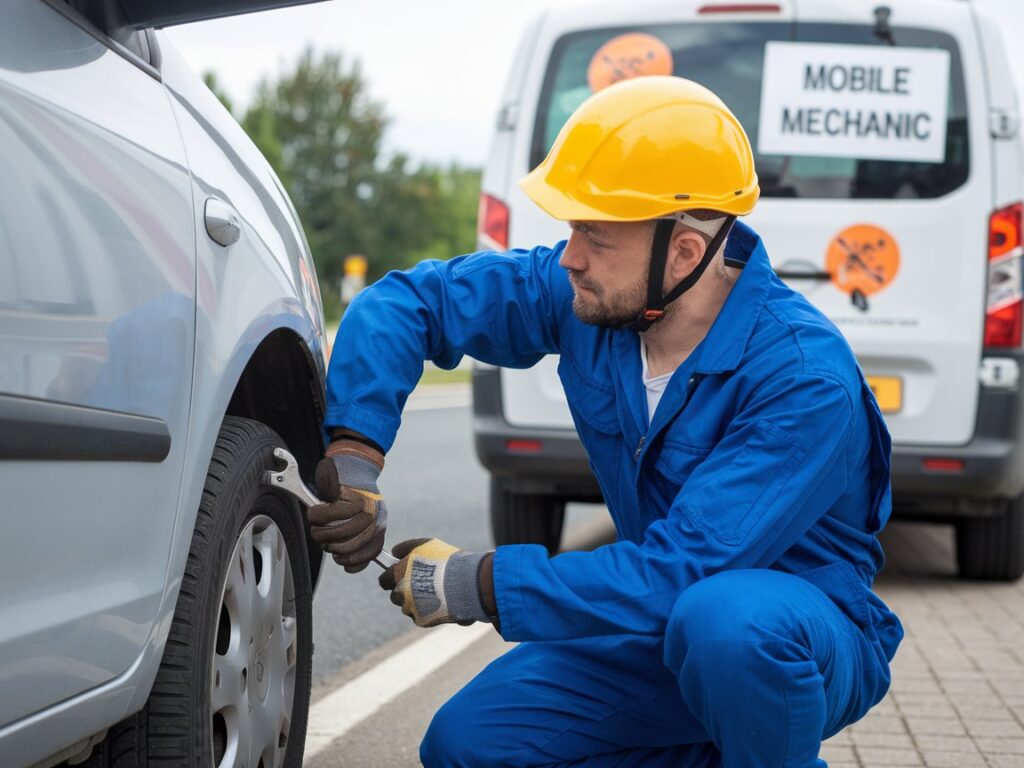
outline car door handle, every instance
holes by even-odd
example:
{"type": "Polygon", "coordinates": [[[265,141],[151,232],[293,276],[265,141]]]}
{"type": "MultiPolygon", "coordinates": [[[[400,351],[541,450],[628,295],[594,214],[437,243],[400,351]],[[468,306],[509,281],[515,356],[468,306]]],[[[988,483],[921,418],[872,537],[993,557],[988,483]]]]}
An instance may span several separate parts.
{"type": "Polygon", "coordinates": [[[230,246],[239,240],[241,233],[241,227],[238,215],[233,207],[216,197],[209,197],[205,205],[205,224],[207,232],[210,238],[222,246],[230,246]]]}

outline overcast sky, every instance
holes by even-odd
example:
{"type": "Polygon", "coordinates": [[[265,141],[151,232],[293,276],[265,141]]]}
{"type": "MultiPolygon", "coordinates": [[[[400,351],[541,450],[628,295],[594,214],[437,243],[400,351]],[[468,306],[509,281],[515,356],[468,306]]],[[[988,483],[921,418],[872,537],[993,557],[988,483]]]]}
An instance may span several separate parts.
{"type": "Polygon", "coordinates": [[[484,162],[502,88],[522,30],[531,17],[552,4],[580,0],[432,0],[426,2],[411,0],[331,0],[319,3],[176,27],[166,30],[171,40],[198,73],[213,70],[235,106],[236,117],[251,99],[256,85],[262,76],[272,76],[292,66],[307,43],[320,51],[333,50],[360,59],[372,96],[383,103],[392,120],[386,139],[387,149],[399,149],[417,159],[478,165],[484,162]]]}

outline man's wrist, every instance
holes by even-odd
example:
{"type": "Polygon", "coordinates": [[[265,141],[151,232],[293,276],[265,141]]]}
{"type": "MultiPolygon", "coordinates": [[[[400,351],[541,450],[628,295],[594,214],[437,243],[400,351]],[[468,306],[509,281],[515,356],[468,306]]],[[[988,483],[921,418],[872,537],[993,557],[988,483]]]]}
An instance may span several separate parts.
{"type": "Polygon", "coordinates": [[[376,442],[359,432],[343,427],[333,428],[331,435],[331,440],[336,441],[347,440],[356,442],[364,445],[383,456],[384,452],[381,446],[376,442]]]}
{"type": "Polygon", "coordinates": [[[478,572],[478,587],[481,604],[489,619],[496,620],[498,615],[494,585],[493,567],[495,553],[493,551],[485,554],[480,564],[478,572]]]}
{"type": "Polygon", "coordinates": [[[324,455],[330,458],[347,455],[359,457],[372,462],[381,471],[384,465],[384,454],[378,449],[373,447],[367,442],[354,439],[350,436],[341,436],[333,440],[328,446],[324,455]]]}
{"type": "MultiPolygon", "coordinates": [[[[486,553],[467,552],[463,550],[455,550],[443,564],[443,571],[439,571],[441,583],[434,588],[443,591],[445,607],[449,621],[460,623],[491,620],[482,606],[478,584],[478,576],[480,564],[486,553]]],[[[419,564],[414,562],[412,579],[415,586],[417,580],[415,570],[419,564]]]]}

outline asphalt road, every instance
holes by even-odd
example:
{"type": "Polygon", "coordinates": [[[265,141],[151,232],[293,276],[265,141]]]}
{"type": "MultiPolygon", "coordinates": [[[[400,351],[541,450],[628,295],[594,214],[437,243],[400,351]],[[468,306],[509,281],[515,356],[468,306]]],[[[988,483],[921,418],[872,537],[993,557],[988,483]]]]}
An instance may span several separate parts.
{"type": "MultiPolygon", "coordinates": [[[[395,445],[388,455],[380,483],[389,510],[388,547],[407,538],[434,536],[465,549],[492,549],[488,513],[488,475],[477,461],[473,447],[470,410],[467,406],[407,411],[395,445]]],[[[388,599],[376,582],[380,571],[374,564],[359,574],[349,574],[328,560],[314,599],[314,686],[323,683],[345,667],[388,641],[414,628],[411,622],[388,599]]],[[[608,518],[603,508],[587,505],[571,505],[567,517],[566,536],[595,519],[608,518]]],[[[462,398],[468,403],[468,387],[462,398]]]]}

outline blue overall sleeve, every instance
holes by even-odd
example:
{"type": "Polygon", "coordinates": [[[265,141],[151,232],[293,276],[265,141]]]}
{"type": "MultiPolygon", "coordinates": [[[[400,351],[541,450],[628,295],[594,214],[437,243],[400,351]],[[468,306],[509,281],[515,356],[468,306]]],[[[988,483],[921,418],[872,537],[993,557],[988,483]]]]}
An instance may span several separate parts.
{"type": "Polygon", "coordinates": [[[444,261],[428,260],[405,272],[393,271],[362,292],[346,311],[335,341],[328,372],[325,428],[346,427],[364,434],[387,451],[393,443],[406,399],[421,377],[425,359],[445,369],[455,368],[464,354],[493,365],[523,368],[532,366],[546,354],[557,351],[559,320],[571,306],[571,287],[558,262],[564,242],[552,249],[540,247],[531,251],[481,252],[444,261]]]}
{"type": "Polygon", "coordinates": [[[698,580],[726,569],[768,567],[810,529],[844,492],[847,482],[847,447],[853,410],[851,398],[842,384],[822,375],[798,374],[767,383],[733,421],[721,441],[685,481],[665,517],[650,525],[641,545],[625,540],[588,552],[569,552],[549,559],[545,549],[535,545],[499,546],[494,561],[495,587],[503,637],[509,640],[559,640],[618,633],[661,634],[678,595],[698,580]]]}

